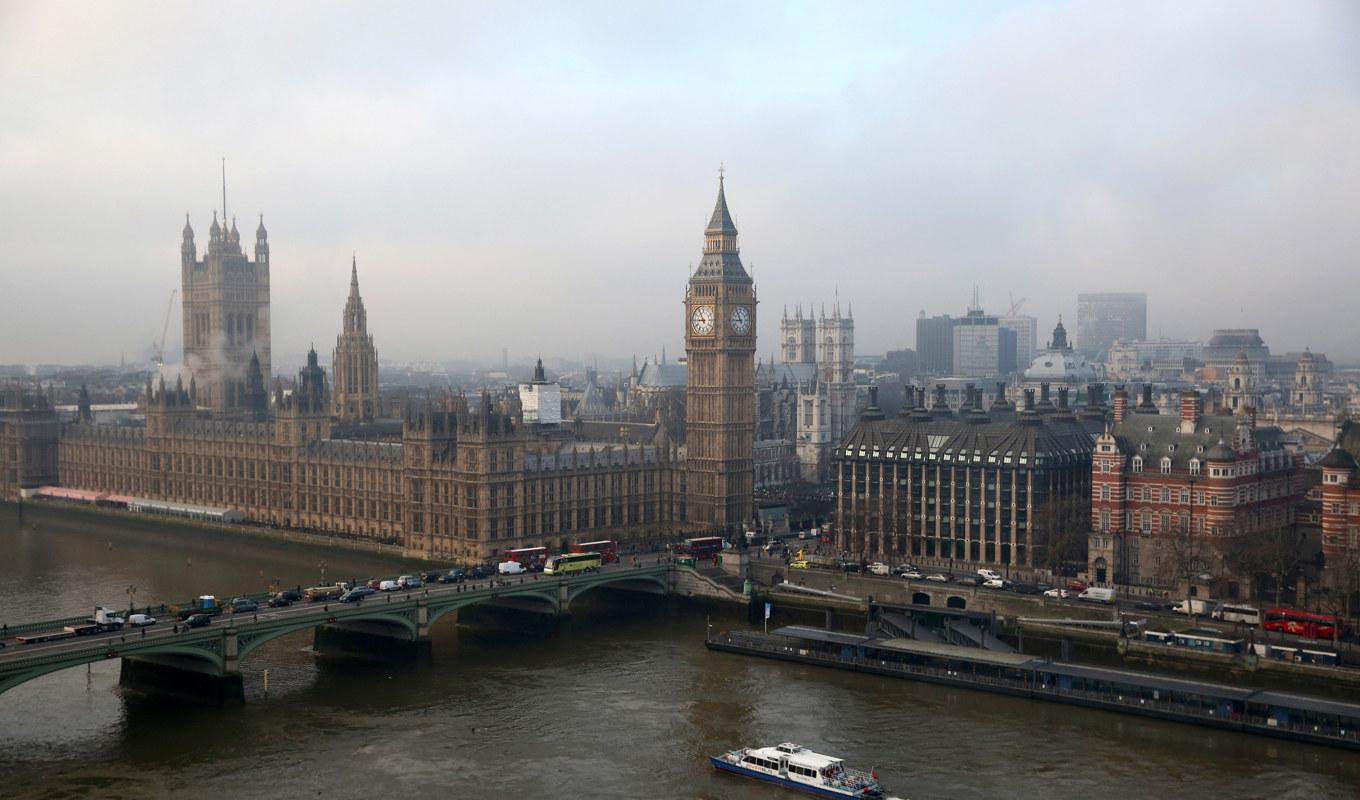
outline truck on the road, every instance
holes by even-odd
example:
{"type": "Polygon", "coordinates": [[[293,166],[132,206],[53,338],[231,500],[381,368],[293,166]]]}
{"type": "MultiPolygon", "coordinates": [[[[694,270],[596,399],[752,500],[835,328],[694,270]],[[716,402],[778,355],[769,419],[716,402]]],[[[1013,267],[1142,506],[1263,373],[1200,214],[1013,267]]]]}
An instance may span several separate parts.
{"type": "Polygon", "coordinates": [[[114,610],[109,608],[98,607],[91,618],[86,622],[81,624],[66,626],[64,630],[77,636],[89,635],[121,630],[125,623],[124,619],[114,610]]]}
{"type": "Polygon", "coordinates": [[[86,622],[65,626],[62,630],[16,636],[16,641],[22,644],[31,644],[61,640],[76,637],[121,630],[125,622],[114,609],[98,607],[86,622]]]}
{"type": "Polygon", "coordinates": [[[306,589],[303,594],[305,599],[309,602],[319,602],[324,601],[337,600],[348,591],[348,587],[343,584],[336,584],[327,586],[316,586],[306,589]]]}

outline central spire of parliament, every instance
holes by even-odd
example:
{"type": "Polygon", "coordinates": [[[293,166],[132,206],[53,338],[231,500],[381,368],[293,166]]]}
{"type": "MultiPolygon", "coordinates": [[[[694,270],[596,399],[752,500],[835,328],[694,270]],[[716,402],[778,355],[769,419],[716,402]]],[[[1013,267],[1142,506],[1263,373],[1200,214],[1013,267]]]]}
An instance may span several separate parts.
{"type": "Polygon", "coordinates": [[[343,313],[342,330],[337,339],[332,368],[332,413],[338,419],[349,422],[365,422],[373,420],[380,412],[377,353],[367,329],[366,311],[360,294],[357,273],[357,256],[352,256],[349,295],[343,313]]]}

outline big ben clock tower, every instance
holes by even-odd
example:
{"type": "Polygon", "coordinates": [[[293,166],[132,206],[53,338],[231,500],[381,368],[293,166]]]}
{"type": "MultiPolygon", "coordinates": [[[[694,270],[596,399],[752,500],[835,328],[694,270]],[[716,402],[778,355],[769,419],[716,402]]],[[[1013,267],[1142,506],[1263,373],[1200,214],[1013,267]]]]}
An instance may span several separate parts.
{"type": "Polygon", "coordinates": [[[717,202],[705,232],[704,257],[688,282],[685,303],[685,339],[688,361],[686,457],[686,486],[687,520],[692,528],[738,532],[753,516],[755,405],[756,296],[752,279],[740,262],[736,228],[727,207],[721,171],[717,202]]]}

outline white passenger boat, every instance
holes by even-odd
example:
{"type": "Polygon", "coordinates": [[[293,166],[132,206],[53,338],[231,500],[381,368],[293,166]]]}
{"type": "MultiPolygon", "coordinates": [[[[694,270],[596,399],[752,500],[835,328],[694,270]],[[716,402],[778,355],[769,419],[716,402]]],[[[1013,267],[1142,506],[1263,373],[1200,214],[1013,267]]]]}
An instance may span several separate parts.
{"type": "Polygon", "coordinates": [[[746,748],[711,757],[710,761],[718,769],[824,798],[883,798],[884,794],[875,774],[846,768],[842,759],[817,753],[794,743],[784,743],[773,747],[746,748]]]}

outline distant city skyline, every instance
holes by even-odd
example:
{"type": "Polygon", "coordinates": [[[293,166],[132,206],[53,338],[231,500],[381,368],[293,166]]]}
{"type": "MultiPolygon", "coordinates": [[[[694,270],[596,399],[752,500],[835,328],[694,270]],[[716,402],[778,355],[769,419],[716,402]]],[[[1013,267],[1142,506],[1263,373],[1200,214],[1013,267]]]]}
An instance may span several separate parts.
{"type": "MultiPolygon", "coordinates": [[[[840,299],[855,306],[857,350],[874,354],[913,345],[918,313],[962,315],[976,283],[988,314],[1005,314],[1013,294],[1047,332],[1061,315],[1072,324],[1079,292],[1147,292],[1149,335],[1206,340],[1214,328],[1255,327],[1277,352],[1313,349],[1340,363],[1360,361],[1360,342],[1348,308],[1360,284],[1360,232],[1350,218],[1360,202],[1360,67],[1355,46],[1360,10],[1347,3],[1158,5],[986,4],[941,13],[891,4],[791,11],[780,6],[722,7],[722,26],[704,8],[594,11],[530,8],[334,13],[237,8],[220,52],[203,59],[200,41],[219,21],[199,8],[153,5],[135,16],[115,7],[70,8],[59,4],[9,4],[0,27],[0,76],[10,96],[0,120],[0,237],[8,247],[0,288],[0,363],[114,363],[147,359],[179,279],[177,249],[185,211],[201,237],[222,205],[219,158],[227,157],[227,212],[252,231],[262,210],[272,245],[273,348],[284,358],[337,335],[356,251],[373,338],[385,360],[496,360],[501,351],[571,358],[681,346],[674,287],[696,260],[721,161],[747,264],[761,288],[757,356],[775,354],[781,307],[840,299]]],[[[177,297],[167,346],[179,352],[177,297]]]]}

